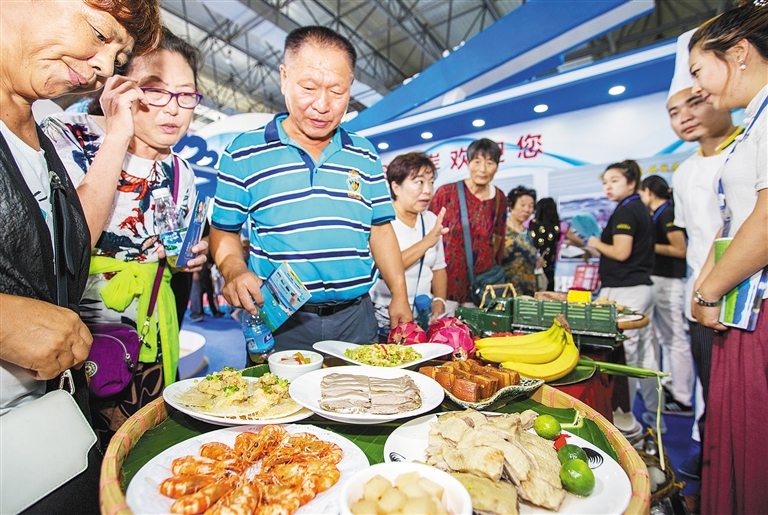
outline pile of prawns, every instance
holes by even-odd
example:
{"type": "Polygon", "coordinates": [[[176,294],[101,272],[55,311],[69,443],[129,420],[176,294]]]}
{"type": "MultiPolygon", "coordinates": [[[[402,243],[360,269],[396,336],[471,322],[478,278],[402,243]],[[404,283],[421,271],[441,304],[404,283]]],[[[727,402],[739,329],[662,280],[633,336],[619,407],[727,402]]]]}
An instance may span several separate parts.
{"type": "Polygon", "coordinates": [[[290,434],[280,425],[266,425],[258,433],[242,432],[236,438],[233,448],[217,441],[201,445],[199,454],[176,458],[170,468],[174,475],[160,483],[160,494],[176,499],[171,508],[173,514],[240,515],[289,515],[311,500],[319,493],[329,489],[339,480],[340,472],[336,466],[342,460],[343,452],[339,445],[324,441],[309,433],[290,434]]]}

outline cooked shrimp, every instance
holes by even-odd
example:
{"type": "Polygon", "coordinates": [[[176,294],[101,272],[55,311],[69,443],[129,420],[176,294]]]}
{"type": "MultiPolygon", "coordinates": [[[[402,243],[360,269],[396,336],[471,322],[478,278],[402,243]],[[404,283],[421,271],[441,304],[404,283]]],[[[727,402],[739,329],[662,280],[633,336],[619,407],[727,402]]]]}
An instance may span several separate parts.
{"type": "Polygon", "coordinates": [[[205,512],[205,515],[253,515],[260,502],[261,493],[259,489],[249,482],[245,481],[205,512]]]}
{"type": "Polygon", "coordinates": [[[254,485],[261,490],[261,502],[256,510],[255,515],[291,515],[302,505],[298,493],[294,488],[278,485],[260,485],[254,481],[254,485]]]}
{"type": "Polygon", "coordinates": [[[278,449],[264,458],[262,464],[263,468],[268,469],[280,464],[322,459],[332,464],[339,463],[343,457],[343,451],[339,446],[333,443],[317,439],[315,440],[304,440],[302,444],[298,444],[293,447],[284,446],[278,449]]]}
{"type": "Polygon", "coordinates": [[[187,456],[175,459],[172,463],[171,470],[174,475],[179,476],[207,475],[208,476],[220,477],[243,471],[243,464],[238,460],[216,460],[200,456],[187,456]]]}
{"type": "Polygon", "coordinates": [[[246,432],[241,433],[236,437],[234,449],[237,455],[243,460],[250,464],[254,463],[279,447],[287,436],[287,432],[282,426],[271,424],[263,427],[258,433],[246,432]]]}
{"type": "MultiPolygon", "coordinates": [[[[340,472],[334,464],[317,461],[312,461],[280,465],[271,470],[278,481],[282,484],[300,489],[302,493],[302,498],[304,492],[308,492],[311,486],[314,493],[310,499],[316,495],[329,489],[340,479],[340,472]]],[[[302,504],[308,502],[308,500],[302,500],[302,504]]]]}
{"type": "Polygon", "coordinates": [[[217,460],[236,459],[239,457],[233,448],[221,442],[210,442],[202,445],[199,452],[201,456],[217,460]]]}
{"type": "Polygon", "coordinates": [[[174,476],[163,481],[159,486],[159,490],[162,495],[176,499],[182,496],[193,493],[203,488],[216,482],[216,478],[212,476],[197,475],[195,476],[174,476]]]}
{"type": "Polygon", "coordinates": [[[187,515],[195,515],[203,513],[208,509],[219,499],[228,493],[233,489],[233,485],[231,481],[220,481],[203,488],[197,492],[180,497],[171,505],[171,513],[187,515]]]}

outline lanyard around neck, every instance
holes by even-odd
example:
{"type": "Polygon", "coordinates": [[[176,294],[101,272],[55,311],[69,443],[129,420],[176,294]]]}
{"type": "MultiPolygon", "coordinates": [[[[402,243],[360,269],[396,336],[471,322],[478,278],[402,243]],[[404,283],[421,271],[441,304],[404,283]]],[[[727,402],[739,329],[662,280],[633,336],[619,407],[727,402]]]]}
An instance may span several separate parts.
{"type": "MultiPolygon", "coordinates": [[[[722,237],[725,238],[729,236],[730,230],[730,224],[732,216],[731,212],[726,203],[725,194],[722,182],[722,177],[718,181],[718,199],[723,221],[722,237]]],[[[745,130],[741,139],[741,140],[735,142],[723,166],[723,169],[725,167],[738,146],[739,143],[743,141],[748,137],[749,133],[768,103],[768,96],[766,96],[756,113],[745,130]]]]}
{"type": "Polygon", "coordinates": [[[639,195],[638,194],[634,194],[621,201],[621,202],[618,207],[622,207],[634,200],[640,199],[639,195]]]}
{"type": "Polygon", "coordinates": [[[661,213],[670,205],[669,201],[667,201],[659,207],[654,213],[652,217],[652,220],[655,224],[661,213]]]}

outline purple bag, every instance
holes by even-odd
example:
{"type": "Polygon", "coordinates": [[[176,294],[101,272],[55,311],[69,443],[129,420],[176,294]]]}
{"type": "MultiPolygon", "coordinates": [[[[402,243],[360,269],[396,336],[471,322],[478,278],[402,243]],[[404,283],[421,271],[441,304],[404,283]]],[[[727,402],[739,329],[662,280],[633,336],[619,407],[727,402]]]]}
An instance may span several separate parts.
{"type": "Polygon", "coordinates": [[[131,383],[137,366],[141,342],[138,332],[129,325],[117,323],[97,324],[88,326],[93,336],[93,342],[89,356],[85,363],[85,369],[90,379],[89,387],[92,393],[99,397],[106,397],[121,392],[131,383]]]}

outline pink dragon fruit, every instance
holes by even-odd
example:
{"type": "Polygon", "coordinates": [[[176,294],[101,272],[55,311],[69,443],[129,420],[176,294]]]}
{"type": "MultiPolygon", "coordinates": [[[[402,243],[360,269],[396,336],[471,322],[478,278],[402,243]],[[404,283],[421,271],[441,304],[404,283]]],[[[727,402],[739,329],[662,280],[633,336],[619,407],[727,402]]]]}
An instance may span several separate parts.
{"type": "Polygon", "coordinates": [[[434,334],[439,330],[445,328],[452,327],[456,327],[460,328],[464,330],[468,336],[471,336],[471,330],[469,326],[457,318],[451,317],[445,317],[437,320],[430,326],[427,335],[431,342],[434,334]]]}
{"type": "Polygon", "coordinates": [[[475,343],[469,333],[464,327],[453,326],[451,327],[444,327],[433,332],[429,341],[433,343],[439,343],[446,344],[452,347],[454,358],[459,359],[473,358],[476,348],[475,343]]]}
{"type": "Polygon", "coordinates": [[[404,322],[398,324],[395,328],[391,330],[388,336],[388,342],[391,343],[401,345],[411,345],[415,344],[426,343],[428,339],[426,332],[417,324],[413,322],[404,322]]]}

